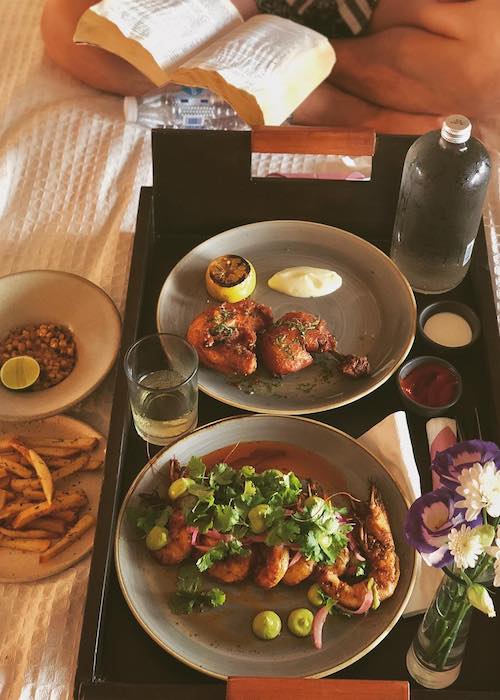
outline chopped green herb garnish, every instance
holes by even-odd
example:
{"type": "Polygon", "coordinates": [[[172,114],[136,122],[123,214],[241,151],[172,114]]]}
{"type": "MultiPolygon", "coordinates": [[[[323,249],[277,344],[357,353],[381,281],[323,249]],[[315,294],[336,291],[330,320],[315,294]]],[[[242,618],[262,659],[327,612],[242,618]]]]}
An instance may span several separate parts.
{"type": "Polygon", "coordinates": [[[189,614],[193,612],[199,612],[207,608],[213,608],[221,606],[225,603],[226,595],[222,590],[216,587],[206,591],[202,590],[202,578],[194,564],[181,567],[178,574],[176,590],[170,597],[169,603],[172,610],[175,614],[189,614]]]}

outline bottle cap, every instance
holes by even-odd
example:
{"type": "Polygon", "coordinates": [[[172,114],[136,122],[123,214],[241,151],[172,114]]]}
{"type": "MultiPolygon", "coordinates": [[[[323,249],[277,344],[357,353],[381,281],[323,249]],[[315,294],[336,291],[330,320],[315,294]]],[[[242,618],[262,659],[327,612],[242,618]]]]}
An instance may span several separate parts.
{"type": "Polygon", "coordinates": [[[138,102],[136,98],[132,96],[128,96],[124,98],[124,102],[123,106],[125,121],[130,122],[136,123],[138,118],[138,102]]]}
{"type": "Polygon", "coordinates": [[[459,144],[468,141],[471,135],[472,127],[470,120],[465,116],[456,114],[449,116],[444,120],[441,131],[442,138],[451,143],[459,144]]]}

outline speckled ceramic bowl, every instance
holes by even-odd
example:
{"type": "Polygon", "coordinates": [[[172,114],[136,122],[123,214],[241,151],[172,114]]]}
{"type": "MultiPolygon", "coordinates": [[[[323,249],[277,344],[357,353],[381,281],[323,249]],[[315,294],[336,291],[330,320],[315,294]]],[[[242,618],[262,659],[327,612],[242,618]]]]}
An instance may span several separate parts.
{"type": "MultiPolygon", "coordinates": [[[[125,498],[118,518],[115,545],[115,562],[121,589],[134,617],[151,638],[180,661],[206,674],[220,678],[245,676],[321,677],[335,672],[355,662],[376,646],[390,631],[405,609],[413,588],[416,572],[416,554],[403,539],[403,531],[408,505],[395,482],[383,465],[354,439],[336,429],[312,420],[283,416],[246,415],[227,419],[202,427],[160,452],[138,475],[125,498]],[[174,456],[184,463],[193,455],[201,456],[234,443],[258,441],[284,442],[311,450],[332,465],[321,474],[315,474],[329,491],[345,489],[364,500],[368,495],[370,480],[377,483],[386,505],[400,561],[401,575],[395,594],[366,616],[332,616],[325,625],[322,650],[315,650],[311,638],[300,639],[291,635],[286,628],[286,617],[293,608],[308,606],[306,594],[310,581],[293,588],[280,585],[271,590],[260,589],[251,580],[237,585],[220,586],[227,592],[227,603],[220,609],[187,616],[176,616],[170,610],[167,602],[169,594],[175,590],[177,567],[161,567],[146,549],[143,539],[138,539],[126,518],[127,507],[137,502],[139,494],[166,485],[165,472],[169,459],[174,456]],[[276,610],[283,622],[283,631],[278,639],[266,642],[258,640],[251,632],[251,621],[255,614],[264,609],[276,610]]],[[[293,469],[303,477],[309,476],[298,465],[293,469]]]]}

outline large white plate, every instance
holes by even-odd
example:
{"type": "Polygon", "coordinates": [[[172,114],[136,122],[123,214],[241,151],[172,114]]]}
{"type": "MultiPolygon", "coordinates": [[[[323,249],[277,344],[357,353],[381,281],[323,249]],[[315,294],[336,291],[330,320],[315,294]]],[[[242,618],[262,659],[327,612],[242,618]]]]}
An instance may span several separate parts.
{"type": "Polygon", "coordinates": [[[61,413],[87,396],[98,386],[113,366],[120,345],[121,325],[119,313],[112,300],[102,289],[86,279],[70,273],[48,270],[33,270],[10,275],[0,278],[0,338],[4,338],[14,328],[46,322],[51,322],[65,326],[74,334],[77,351],[77,361],[71,374],[60,383],[44,391],[30,392],[18,392],[10,391],[0,384],[0,420],[8,421],[37,419],[61,413]]]}
{"type": "Polygon", "coordinates": [[[242,381],[200,366],[199,385],[203,391],[224,403],[255,412],[290,414],[304,414],[335,408],[352,402],[373,391],[390,377],[406,357],[414,340],[416,317],[415,301],[410,286],[391,260],[377,248],[353,234],[323,224],[299,221],[269,221],[242,226],[217,235],[196,247],[179,262],[167,277],[160,294],[157,311],[157,325],[160,332],[169,332],[184,336],[193,318],[215,301],[207,296],[204,280],[205,269],[210,261],[218,256],[231,253],[243,255],[255,265],[258,283],[252,298],[271,307],[276,319],[291,310],[305,310],[324,317],[337,340],[339,352],[367,355],[373,371],[369,377],[355,380],[339,375],[332,357],[321,356],[321,362],[280,380],[272,379],[264,369],[258,369],[256,375],[242,381]],[[330,295],[313,299],[296,299],[268,289],[267,280],[280,269],[302,265],[334,269],[343,277],[342,288],[330,295]]]}
{"type": "MultiPolygon", "coordinates": [[[[140,472],[125,497],[118,519],[115,543],[115,560],[119,580],[125,599],[138,622],[153,640],[182,662],[206,674],[221,678],[232,676],[325,676],[351,664],[373,649],[387,634],[402,614],[413,589],[416,569],[416,554],[403,539],[403,528],[408,506],[390,474],[378,460],[352,438],[334,428],[305,418],[253,415],[226,419],[198,429],[162,451],[140,472]],[[311,639],[297,639],[285,630],[287,614],[294,608],[308,606],[306,595],[309,581],[295,588],[280,585],[269,591],[260,589],[251,581],[236,585],[222,585],[227,594],[226,604],[221,608],[200,614],[177,616],[170,611],[167,602],[169,594],[175,590],[177,567],[161,567],[147,550],[143,539],[138,539],[126,518],[127,507],[138,502],[138,494],[158,488],[163,490],[167,482],[165,474],[169,459],[174,456],[184,464],[193,455],[205,455],[234,442],[272,441],[289,443],[311,450],[331,464],[331,469],[311,474],[330,490],[345,489],[362,498],[367,498],[370,480],[374,480],[382,493],[389,515],[401,567],[400,581],[393,596],[367,615],[348,619],[335,616],[325,626],[322,651],[314,649],[311,639]],[[258,641],[251,632],[251,619],[262,609],[276,610],[285,627],[279,638],[271,642],[258,641]]],[[[303,477],[309,476],[297,463],[295,470],[303,477]]]]}
{"type": "MultiPolygon", "coordinates": [[[[42,579],[65,570],[80,560],[92,550],[95,528],[91,528],[79,539],[57,556],[45,563],[39,563],[38,554],[34,553],[0,548],[0,583],[27,582],[42,579]]],[[[8,431],[0,428],[0,436],[6,434],[52,438],[99,437],[99,443],[92,455],[104,459],[105,449],[105,440],[100,434],[87,424],[67,416],[61,415],[27,423],[13,423],[8,425],[8,431]]],[[[94,471],[77,473],[64,480],[64,489],[81,488],[87,493],[88,505],[82,512],[97,516],[103,473],[103,468],[94,471]]]]}

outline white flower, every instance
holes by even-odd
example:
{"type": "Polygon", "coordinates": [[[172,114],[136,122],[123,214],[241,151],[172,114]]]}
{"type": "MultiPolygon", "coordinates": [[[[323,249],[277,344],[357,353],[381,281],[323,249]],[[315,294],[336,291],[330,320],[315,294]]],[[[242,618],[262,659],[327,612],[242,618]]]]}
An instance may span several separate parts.
{"type": "Polygon", "coordinates": [[[497,530],[497,534],[495,542],[495,545],[486,548],[485,551],[495,560],[494,565],[495,576],[493,584],[496,587],[500,587],[500,525],[497,530]]]}
{"type": "Polygon", "coordinates": [[[455,565],[462,569],[471,568],[475,566],[478,556],[482,553],[483,549],[480,540],[469,526],[462,524],[461,529],[452,528],[448,536],[448,544],[450,552],[454,557],[455,565]]]}
{"type": "Polygon", "coordinates": [[[466,520],[471,521],[477,518],[484,508],[491,517],[495,518],[500,516],[500,470],[497,470],[495,463],[491,461],[483,465],[476,463],[469,469],[464,469],[458,476],[460,484],[457,488],[457,493],[465,499],[456,503],[457,507],[462,508],[466,508],[466,520]]]}
{"type": "Polygon", "coordinates": [[[495,617],[496,613],[494,607],[493,602],[490,595],[485,587],[477,583],[474,583],[467,588],[467,594],[468,600],[471,605],[490,617],[491,618],[495,617]]]}

